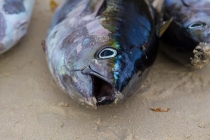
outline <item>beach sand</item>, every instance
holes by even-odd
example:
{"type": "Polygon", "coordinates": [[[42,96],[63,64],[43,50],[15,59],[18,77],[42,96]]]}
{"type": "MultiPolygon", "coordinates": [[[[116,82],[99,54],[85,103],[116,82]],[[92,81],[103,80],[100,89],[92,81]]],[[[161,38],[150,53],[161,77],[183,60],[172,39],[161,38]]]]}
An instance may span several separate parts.
{"type": "Polygon", "coordinates": [[[37,0],[28,33],[15,47],[6,53],[0,56],[0,135],[2,140],[186,140],[210,140],[210,65],[200,70],[191,70],[170,60],[160,53],[141,91],[135,95],[130,97],[122,104],[115,106],[101,106],[96,110],[84,108],[72,100],[69,96],[65,95],[55,83],[49,71],[43,50],[41,46],[41,42],[46,36],[46,32],[52,17],[53,13],[49,11],[48,1],[37,0]],[[150,108],[158,110],[159,108],[167,112],[155,112],[150,108]]]}

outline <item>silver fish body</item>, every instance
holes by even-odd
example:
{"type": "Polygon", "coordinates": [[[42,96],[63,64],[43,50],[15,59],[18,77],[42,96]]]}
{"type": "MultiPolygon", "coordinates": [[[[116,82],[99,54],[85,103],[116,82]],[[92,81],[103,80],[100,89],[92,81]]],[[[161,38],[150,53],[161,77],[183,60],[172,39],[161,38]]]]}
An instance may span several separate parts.
{"type": "Polygon", "coordinates": [[[11,48],[26,34],[28,25],[29,25],[32,12],[35,1],[36,0],[0,0],[0,54],[4,53],[5,52],[11,48]]]}
{"type": "Polygon", "coordinates": [[[210,53],[210,0],[165,0],[165,14],[164,16],[165,20],[170,18],[174,18],[171,24],[165,33],[163,37],[165,41],[168,46],[163,47],[163,51],[171,57],[176,60],[192,68],[201,68],[209,63],[210,53]]]}
{"type": "Polygon", "coordinates": [[[159,25],[155,11],[147,1],[143,0],[65,0],[57,9],[50,25],[45,43],[43,45],[47,58],[49,68],[55,80],[65,93],[71,96],[71,98],[83,105],[88,107],[95,108],[100,105],[110,104],[119,102],[138,91],[157,55],[159,36],[159,25]]]}

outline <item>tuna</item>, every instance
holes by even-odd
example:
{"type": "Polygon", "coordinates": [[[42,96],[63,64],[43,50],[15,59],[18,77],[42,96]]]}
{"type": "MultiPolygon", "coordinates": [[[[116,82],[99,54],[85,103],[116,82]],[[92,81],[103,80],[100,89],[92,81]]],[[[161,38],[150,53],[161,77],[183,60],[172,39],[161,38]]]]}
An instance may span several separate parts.
{"type": "Polygon", "coordinates": [[[114,104],[122,101],[133,94],[137,93],[155,60],[157,55],[160,33],[160,24],[159,15],[149,2],[146,0],[65,0],[57,9],[50,25],[45,42],[43,42],[43,46],[51,73],[58,84],[66,94],[70,95],[72,99],[87,107],[96,108],[101,105],[114,104]]]}
{"type": "Polygon", "coordinates": [[[166,44],[161,47],[163,51],[169,56],[175,60],[183,64],[192,68],[201,68],[205,66],[209,63],[210,51],[210,0],[165,0],[165,6],[164,19],[166,20],[172,18],[173,20],[169,27],[163,36],[164,40],[166,44]]]}

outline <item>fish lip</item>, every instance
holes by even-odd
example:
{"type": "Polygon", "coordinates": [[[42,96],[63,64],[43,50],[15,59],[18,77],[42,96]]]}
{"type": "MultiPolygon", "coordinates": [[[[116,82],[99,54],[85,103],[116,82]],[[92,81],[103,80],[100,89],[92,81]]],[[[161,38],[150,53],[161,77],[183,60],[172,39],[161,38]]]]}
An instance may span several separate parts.
{"type": "Polygon", "coordinates": [[[92,88],[93,86],[92,92],[93,90],[92,94],[96,100],[96,106],[105,105],[109,104],[116,103],[117,92],[116,91],[114,84],[109,80],[105,77],[99,73],[92,70],[90,66],[88,67],[87,67],[82,70],[81,69],[81,73],[86,75],[90,75],[92,79],[92,88]]]}
{"type": "Polygon", "coordinates": [[[69,75],[59,75],[60,81],[61,82],[57,81],[58,86],[59,85],[62,86],[63,91],[68,95],[75,101],[81,105],[86,106],[84,107],[96,109],[97,107],[96,103],[97,103],[95,98],[92,94],[92,84],[90,84],[92,81],[91,76],[82,74],[81,70],[77,70],[79,69],[70,71],[69,75]],[[86,80],[81,80],[81,79],[85,79],[86,80]]]}
{"type": "Polygon", "coordinates": [[[97,109],[97,101],[95,97],[90,97],[92,98],[87,98],[79,99],[79,103],[87,108],[96,109],[97,109]]]}
{"type": "Polygon", "coordinates": [[[102,75],[98,73],[91,69],[90,65],[89,67],[87,67],[80,71],[84,74],[86,74],[96,76],[101,79],[107,82],[112,85],[112,82],[111,84],[109,80],[106,79],[108,78],[106,78],[102,75]]]}

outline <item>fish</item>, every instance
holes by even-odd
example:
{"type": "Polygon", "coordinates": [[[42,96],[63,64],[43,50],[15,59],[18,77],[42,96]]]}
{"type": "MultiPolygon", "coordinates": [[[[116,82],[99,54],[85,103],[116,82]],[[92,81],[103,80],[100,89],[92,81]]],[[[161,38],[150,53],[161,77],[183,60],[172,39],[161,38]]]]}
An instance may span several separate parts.
{"type": "Polygon", "coordinates": [[[0,0],[0,54],[1,54],[7,51],[13,47],[27,32],[28,25],[29,25],[32,12],[35,1],[36,0],[0,0]]]}
{"type": "Polygon", "coordinates": [[[190,68],[195,69],[200,69],[209,64],[210,52],[210,0],[165,0],[164,7],[164,15],[163,17],[165,21],[170,18],[173,19],[170,25],[167,29],[162,37],[163,43],[160,48],[165,54],[173,59],[178,62],[190,68]]]}
{"type": "Polygon", "coordinates": [[[120,103],[133,94],[137,93],[143,82],[148,74],[151,67],[155,60],[157,55],[160,36],[163,32],[161,27],[164,27],[159,20],[159,15],[158,9],[155,9],[149,1],[145,0],[64,0],[58,7],[55,12],[48,30],[46,39],[42,43],[43,48],[45,53],[50,71],[54,79],[64,92],[77,102],[82,105],[89,108],[96,108],[102,105],[114,105],[120,103]]]}

